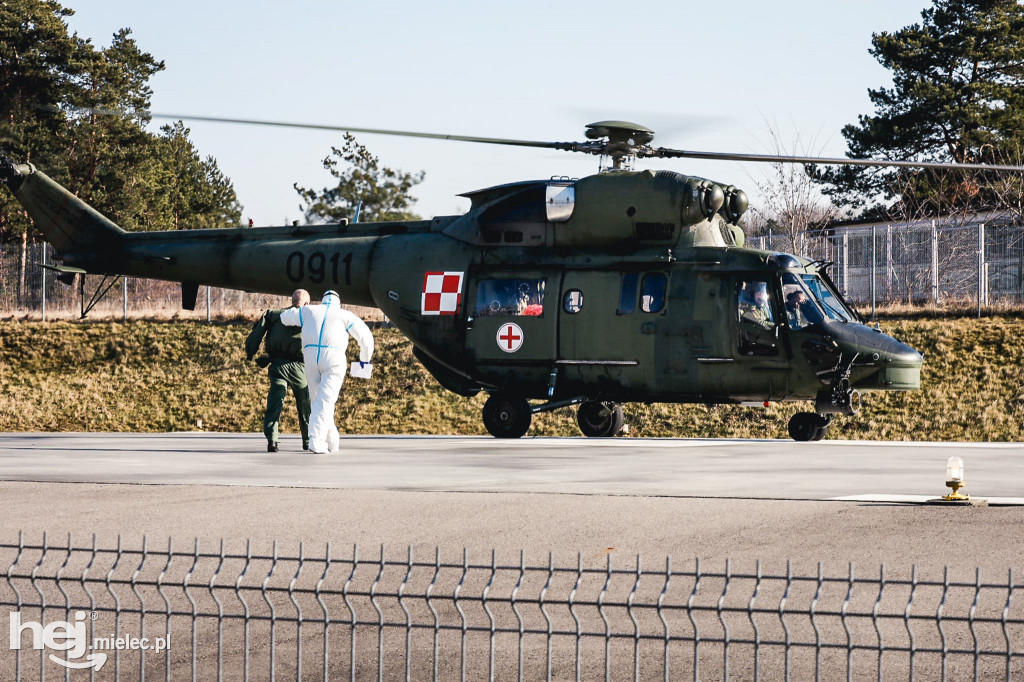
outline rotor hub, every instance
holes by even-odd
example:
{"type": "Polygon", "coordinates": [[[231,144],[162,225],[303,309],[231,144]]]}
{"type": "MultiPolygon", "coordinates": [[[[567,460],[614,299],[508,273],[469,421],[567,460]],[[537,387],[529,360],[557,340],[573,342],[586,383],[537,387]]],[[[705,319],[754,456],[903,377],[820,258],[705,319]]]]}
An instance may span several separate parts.
{"type": "Polygon", "coordinates": [[[581,150],[611,158],[611,167],[606,167],[602,161],[600,171],[617,170],[631,170],[638,155],[643,155],[643,151],[650,149],[649,144],[654,138],[654,131],[644,126],[626,121],[608,120],[586,125],[585,136],[590,140],[594,140],[596,144],[594,149],[581,150]]]}

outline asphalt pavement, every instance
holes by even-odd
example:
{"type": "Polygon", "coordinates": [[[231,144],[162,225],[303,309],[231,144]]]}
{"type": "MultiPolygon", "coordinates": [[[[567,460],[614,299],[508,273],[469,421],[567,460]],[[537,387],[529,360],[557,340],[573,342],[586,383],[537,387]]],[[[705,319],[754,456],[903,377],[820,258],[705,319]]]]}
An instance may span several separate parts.
{"type": "Polygon", "coordinates": [[[526,439],[511,441],[472,437],[345,437],[340,454],[306,454],[295,437],[283,439],[280,453],[267,453],[260,434],[61,434],[0,434],[0,534],[11,539],[17,532],[136,537],[142,534],[186,539],[356,543],[489,552],[491,548],[546,557],[547,552],[718,558],[847,562],[1007,567],[1023,565],[1020,538],[1023,507],[951,508],[915,503],[944,494],[945,460],[954,454],[965,459],[966,490],[975,497],[1012,505],[1024,499],[1024,444],[950,444],[652,439],[526,439]]]}
{"type": "Polygon", "coordinates": [[[127,434],[58,433],[54,434],[0,434],[0,480],[107,483],[225,485],[427,491],[521,492],[596,495],[622,495],[819,500],[847,497],[896,501],[903,495],[909,501],[945,494],[945,461],[954,454],[964,459],[968,493],[1002,502],[1024,502],[1024,491],[1024,443],[898,443],[862,441],[826,441],[805,444],[786,440],[527,438],[507,441],[486,437],[344,436],[340,453],[317,455],[302,451],[298,437],[283,438],[280,453],[267,453],[262,435],[209,433],[127,434]]]}
{"type": "MultiPolygon", "coordinates": [[[[337,455],[302,453],[297,437],[284,438],[280,453],[267,453],[260,434],[61,434],[0,434],[0,544],[7,544],[0,572],[14,559],[17,540],[60,547],[70,535],[74,546],[127,547],[166,547],[170,537],[178,551],[231,552],[253,551],[286,555],[322,556],[329,542],[334,555],[440,557],[444,560],[538,565],[634,567],[642,556],[644,566],[693,567],[698,559],[706,570],[805,575],[860,575],[915,576],[936,581],[1006,580],[1007,570],[1024,566],[1021,538],[1024,514],[1024,445],[645,439],[526,439],[510,441],[470,437],[346,437],[337,455]],[[922,503],[945,492],[945,462],[953,454],[964,458],[968,492],[994,506],[952,507],[922,503]]],[[[369,631],[360,641],[358,679],[376,679],[375,660],[387,660],[389,680],[405,660],[400,636],[384,645],[369,631]]],[[[226,679],[241,679],[240,635],[229,621],[224,630],[226,679]]],[[[214,676],[213,642],[220,640],[208,629],[201,641],[200,679],[214,676]]],[[[762,652],[764,679],[779,678],[785,658],[779,648],[762,652]]],[[[470,677],[485,679],[488,651],[471,642],[470,677]]],[[[266,638],[254,629],[252,657],[260,678],[267,665],[266,638]]],[[[721,648],[703,652],[703,678],[720,679],[721,648]]],[[[588,643],[584,678],[600,678],[600,644],[588,643]]],[[[750,679],[750,652],[737,649],[733,655],[733,678],[750,679]]],[[[633,658],[623,649],[610,662],[615,679],[629,676],[633,658]]],[[[846,652],[824,658],[825,679],[841,678],[846,652]]],[[[173,646],[173,670],[190,668],[188,639],[173,646]]],[[[920,678],[938,678],[939,657],[918,657],[920,678]]],[[[810,676],[810,653],[796,650],[794,680],[810,676]]],[[[441,666],[455,674],[459,649],[450,642],[441,652],[441,666]]],[[[304,634],[313,672],[321,641],[314,627],[304,634]]],[[[980,637],[981,646],[997,652],[1004,645],[1002,630],[980,637]]],[[[687,645],[674,650],[674,674],[689,670],[687,645]]],[[[337,677],[349,677],[343,641],[337,646],[337,677]]],[[[555,679],[572,678],[570,659],[561,653],[555,679]]],[[[888,655],[891,676],[905,677],[902,657],[888,655]]],[[[29,551],[19,571],[26,574],[43,559],[29,551]]],[[[12,656],[0,649],[0,678],[12,670],[12,656]]],[[[25,654],[25,680],[35,676],[37,655],[25,654]]],[[[499,661],[498,679],[515,679],[512,665],[499,661]]],[[[284,647],[278,671],[283,679],[293,652],[284,647]]],[[[417,679],[424,676],[429,655],[412,663],[417,679]]],[[[135,676],[135,657],[124,655],[124,676],[135,676]]],[[[971,664],[961,656],[951,674],[956,680],[971,664]]],[[[147,670],[160,677],[161,657],[150,657],[147,670]]],[[[858,671],[872,671],[872,655],[858,661],[858,671]]],[[[535,651],[526,661],[534,673],[542,662],[535,651]]],[[[987,660],[983,671],[1002,670],[1000,660],[987,660]]],[[[21,579],[25,595],[35,594],[32,580],[21,579]]],[[[187,631],[187,619],[175,623],[175,632],[187,631]]],[[[662,679],[658,668],[643,678],[662,679]]],[[[47,663],[55,679],[63,671],[47,663]]],[[[98,680],[115,673],[105,667],[98,680]]]]}

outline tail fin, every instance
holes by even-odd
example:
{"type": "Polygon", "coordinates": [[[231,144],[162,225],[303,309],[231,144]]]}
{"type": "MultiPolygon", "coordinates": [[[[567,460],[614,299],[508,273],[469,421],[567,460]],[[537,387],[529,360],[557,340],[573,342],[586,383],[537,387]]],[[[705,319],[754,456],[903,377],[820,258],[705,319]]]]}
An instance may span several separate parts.
{"type": "Polygon", "coordinates": [[[106,253],[121,242],[126,232],[30,164],[15,165],[6,157],[0,156],[0,182],[8,185],[14,195],[34,221],[35,225],[62,255],[70,253],[88,255],[97,255],[106,253]]]}

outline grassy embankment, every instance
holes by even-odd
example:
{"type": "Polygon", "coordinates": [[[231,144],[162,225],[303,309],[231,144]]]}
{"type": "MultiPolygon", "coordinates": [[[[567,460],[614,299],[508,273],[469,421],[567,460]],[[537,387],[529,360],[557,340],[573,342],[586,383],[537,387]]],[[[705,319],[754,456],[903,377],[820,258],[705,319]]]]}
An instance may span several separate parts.
{"type": "MultiPolygon", "coordinates": [[[[0,321],[0,431],[170,431],[201,430],[259,433],[266,388],[265,373],[244,362],[243,343],[249,325],[237,323],[207,325],[195,322],[43,323],[0,321]]],[[[877,394],[864,395],[863,410],[855,417],[838,417],[829,438],[905,440],[1024,441],[1024,323],[1017,318],[889,320],[882,329],[926,353],[922,392],[877,394]]],[[[348,380],[338,406],[338,426],[345,433],[484,434],[479,412],[485,398],[466,399],[444,391],[412,357],[410,344],[395,330],[376,330],[375,377],[371,382],[348,380]]],[[[629,404],[625,408],[631,436],[730,437],[785,437],[789,415],[808,406],[801,403],[760,408],[629,404]]],[[[531,435],[578,435],[571,409],[535,416],[531,435]]],[[[293,433],[297,427],[289,398],[284,428],[293,433]]]]}

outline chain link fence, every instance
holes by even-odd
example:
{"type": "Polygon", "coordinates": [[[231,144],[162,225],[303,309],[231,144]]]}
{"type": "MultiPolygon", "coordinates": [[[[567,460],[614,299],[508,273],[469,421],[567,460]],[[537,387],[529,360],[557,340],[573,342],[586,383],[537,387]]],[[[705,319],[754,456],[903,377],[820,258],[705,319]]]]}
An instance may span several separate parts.
{"type": "Polygon", "coordinates": [[[981,220],[945,219],[892,224],[884,223],[830,228],[826,231],[804,232],[794,236],[775,234],[750,238],[749,245],[755,248],[789,252],[833,263],[829,273],[848,299],[860,305],[973,303],[979,306],[1006,306],[1024,303],[1024,227],[1003,221],[987,223],[981,220]]]}
{"type": "Polygon", "coordinates": [[[681,565],[668,558],[649,563],[639,556],[613,561],[613,550],[600,557],[528,561],[521,551],[517,556],[446,556],[441,550],[334,548],[245,543],[151,542],[104,544],[67,537],[51,543],[45,535],[38,541],[0,542],[0,603],[10,611],[10,647],[0,647],[0,670],[4,679],[350,679],[461,680],[880,679],[1019,679],[1024,673],[1024,619],[1013,572],[983,577],[980,570],[857,569],[852,564],[835,573],[781,562],[739,566],[728,560],[711,567],[697,559],[681,565]]]}

